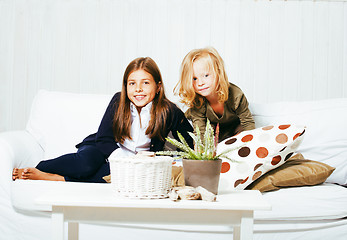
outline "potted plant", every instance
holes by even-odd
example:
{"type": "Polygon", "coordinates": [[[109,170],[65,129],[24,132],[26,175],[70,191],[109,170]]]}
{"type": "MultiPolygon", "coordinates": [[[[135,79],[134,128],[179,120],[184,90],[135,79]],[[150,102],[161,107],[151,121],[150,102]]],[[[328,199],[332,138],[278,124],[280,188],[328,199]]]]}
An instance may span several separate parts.
{"type": "Polygon", "coordinates": [[[189,133],[194,142],[194,149],[190,148],[188,144],[181,134],[178,132],[179,141],[176,140],[169,137],[165,139],[178,148],[183,151],[165,151],[157,152],[158,155],[167,155],[176,156],[176,158],[182,158],[185,183],[188,186],[196,187],[200,186],[217,195],[222,162],[221,158],[226,158],[230,160],[226,154],[236,149],[229,149],[217,155],[217,149],[219,130],[219,125],[217,124],[215,133],[214,135],[214,130],[208,119],[207,121],[205,133],[202,140],[200,131],[197,125],[195,129],[195,133],[189,133]]]}

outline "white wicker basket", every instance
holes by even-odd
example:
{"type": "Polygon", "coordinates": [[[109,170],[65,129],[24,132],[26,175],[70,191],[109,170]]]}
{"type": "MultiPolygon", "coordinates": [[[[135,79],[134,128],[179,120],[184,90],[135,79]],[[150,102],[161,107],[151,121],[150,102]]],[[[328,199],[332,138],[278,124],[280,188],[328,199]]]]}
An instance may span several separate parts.
{"type": "Polygon", "coordinates": [[[167,198],[171,185],[172,163],[172,158],[164,156],[149,157],[143,156],[134,156],[130,157],[115,157],[110,159],[111,183],[113,189],[117,196],[133,198],[167,198]]]}

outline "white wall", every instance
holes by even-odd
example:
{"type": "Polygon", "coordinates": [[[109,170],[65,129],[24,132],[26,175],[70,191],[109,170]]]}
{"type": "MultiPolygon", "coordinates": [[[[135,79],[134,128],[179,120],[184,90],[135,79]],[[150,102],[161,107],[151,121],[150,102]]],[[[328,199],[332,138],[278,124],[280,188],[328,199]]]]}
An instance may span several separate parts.
{"type": "Polygon", "coordinates": [[[56,0],[0,0],[0,131],[24,128],[32,100],[38,89],[42,89],[87,93],[112,93],[119,90],[123,72],[127,64],[133,59],[139,56],[151,56],[158,64],[163,74],[168,96],[173,100],[178,100],[171,93],[178,79],[179,65],[185,54],[191,49],[211,45],[217,49],[225,60],[230,80],[242,88],[250,101],[265,102],[296,100],[311,100],[340,97],[347,97],[347,6],[345,1],[245,0],[56,0]]]}

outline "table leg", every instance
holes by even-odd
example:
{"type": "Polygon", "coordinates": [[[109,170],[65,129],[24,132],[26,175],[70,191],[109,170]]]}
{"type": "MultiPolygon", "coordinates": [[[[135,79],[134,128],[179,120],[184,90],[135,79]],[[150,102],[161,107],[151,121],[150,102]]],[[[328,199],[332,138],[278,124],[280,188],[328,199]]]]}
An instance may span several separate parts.
{"type": "Polygon", "coordinates": [[[68,240],[78,240],[79,236],[79,223],[77,222],[69,222],[68,225],[68,240]]]}
{"type": "Polygon", "coordinates": [[[52,239],[57,240],[64,240],[64,215],[63,208],[61,207],[52,206],[52,239]]]}
{"type": "Polygon", "coordinates": [[[233,229],[233,240],[240,240],[240,226],[234,226],[233,229]]]}
{"type": "Polygon", "coordinates": [[[240,240],[252,240],[253,238],[253,221],[254,223],[253,216],[253,211],[244,211],[241,218],[241,222],[240,227],[238,231],[239,237],[240,240]]]}

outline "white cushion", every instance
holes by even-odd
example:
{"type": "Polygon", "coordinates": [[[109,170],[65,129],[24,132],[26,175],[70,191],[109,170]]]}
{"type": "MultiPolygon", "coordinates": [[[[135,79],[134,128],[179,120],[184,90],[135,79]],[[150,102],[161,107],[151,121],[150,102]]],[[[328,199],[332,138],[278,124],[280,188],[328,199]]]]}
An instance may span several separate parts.
{"type": "Polygon", "coordinates": [[[305,131],[305,127],[287,124],[281,125],[272,125],[252,130],[244,131],[232,137],[226,139],[218,144],[217,154],[219,154],[229,149],[235,149],[235,150],[226,154],[228,158],[235,161],[223,159],[219,187],[219,192],[235,189],[242,190],[258,178],[267,172],[282,165],[287,160],[292,156],[302,141],[305,131]]]}
{"type": "Polygon", "coordinates": [[[347,117],[347,98],[345,99],[334,99],[300,102],[286,102],[266,104],[259,104],[251,103],[250,108],[256,123],[256,127],[285,122],[289,122],[296,124],[304,125],[307,127],[305,135],[305,139],[297,150],[307,159],[323,162],[331,166],[337,168],[325,182],[337,183],[343,185],[347,185],[347,125],[345,124],[347,117]]]}
{"type": "Polygon", "coordinates": [[[40,90],[36,96],[33,102],[29,119],[27,126],[27,130],[35,137],[45,152],[44,159],[50,159],[67,153],[76,152],[75,145],[82,141],[85,137],[92,133],[96,132],[98,128],[104,113],[112,96],[110,95],[81,94],[40,90]]]}

